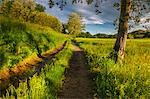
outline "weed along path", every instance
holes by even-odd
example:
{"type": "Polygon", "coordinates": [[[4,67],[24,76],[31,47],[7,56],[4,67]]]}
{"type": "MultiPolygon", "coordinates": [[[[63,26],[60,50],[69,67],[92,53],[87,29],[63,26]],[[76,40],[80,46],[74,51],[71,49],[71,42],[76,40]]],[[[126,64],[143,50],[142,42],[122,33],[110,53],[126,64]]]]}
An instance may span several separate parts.
{"type": "Polygon", "coordinates": [[[66,72],[65,76],[66,76],[64,83],[64,84],[58,95],[58,99],[93,99],[93,93],[92,86],[89,79],[89,74],[88,70],[86,66],[85,58],[84,57],[84,53],[78,46],[74,45],[73,45],[72,49],[73,51],[73,55],[70,61],[70,67],[66,72]]]}
{"type": "Polygon", "coordinates": [[[1,71],[0,72],[0,99],[1,99],[1,97],[5,92],[6,94],[6,90],[9,86],[10,85],[14,85],[15,87],[19,87],[19,84],[20,80],[23,80],[33,76],[35,73],[40,74],[41,71],[44,67],[47,62],[53,60],[51,59],[55,57],[55,55],[56,55],[62,50],[63,50],[67,43],[67,42],[66,40],[63,44],[58,46],[58,47],[51,49],[44,54],[43,53],[42,58],[37,57],[39,56],[33,56],[36,57],[31,60],[32,56],[31,59],[29,56],[29,59],[30,61],[25,62],[27,61],[25,60],[23,61],[19,64],[18,64],[15,66],[13,68],[1,71]]]}

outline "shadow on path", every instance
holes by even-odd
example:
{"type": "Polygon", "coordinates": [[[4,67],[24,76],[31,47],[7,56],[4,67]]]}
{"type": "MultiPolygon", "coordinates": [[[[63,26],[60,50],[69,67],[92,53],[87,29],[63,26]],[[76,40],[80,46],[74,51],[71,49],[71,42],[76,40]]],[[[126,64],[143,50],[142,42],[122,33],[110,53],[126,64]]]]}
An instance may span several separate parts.
{"type": "Polygon", "coordinates": [[[87,66],[85,59],[83,50],[82,50],[75,44],[72,49],[73,50],[73,54],[71,59],[70,62],[70,67],[66,72],[65,76],[66,76],[63,87],[58,96],[59,99],[93,99],[93,93],[94,93],[92,89],[91,80],[89,79],[90,75],[86,66],[87,66]]]}
{"type": "Polygon", "coordinates": [[[66,45],[67,41],[65,41],[62,45],[57,48],[56,48],[50,52],[45,53],[44,55],[40,57],[36,56],[35,58],[30,61],[26,62],[21,63],[23,64],[18,64],[12,68],[7,70],[6,72],[5,70],[0,72],[0,99],[4,95],[6,95],[7,91],[6,89],[9,88],[10,85],[12,85],[16,88],[20,87],[19,86],[20,81],[26,81],[27,79],[27,84],[28,88],[30,88],[29,85],[29,78],[33,76],[33,75],[37,73],[38,76],[41,72],[41,71],[45,66],[45,64],[51,61],[52,61],[53,57],[54,59],[56,55],[62,50],[63,50],[66,45]]]}

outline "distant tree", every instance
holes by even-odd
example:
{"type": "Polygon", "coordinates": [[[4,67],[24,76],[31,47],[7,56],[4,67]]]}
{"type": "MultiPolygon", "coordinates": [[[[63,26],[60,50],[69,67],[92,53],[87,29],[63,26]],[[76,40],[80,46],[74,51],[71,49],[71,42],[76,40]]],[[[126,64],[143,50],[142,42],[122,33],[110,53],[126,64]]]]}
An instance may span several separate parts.
{"type": "Polygon", "coordinates": [[[39,13],[34,13],[36,14],[32,16],[34,21],[34,23],[39,24],[44,26],[48,26],[55,30],[55,31],[62,32],[63,27],[61,22],[55,17],[47,14],[44,12],[37,12],[39,13]]]}
{"type": "Polygon", "coordinates": [[[69,20],[67,26],[68,31],[70,35],[76,36],[81,33],[82,26],[81,22],[81,18],[80,15],[79,15],[76,13],[71,13],[69,17],[69,20]]]}
{"type": "Polygon", "coordinates": [[[134,35],[130,34],[128,34],[128,39],[134,39],[134,35]]]}
{"type": "Polygon", "coordinates": [[[90,38],[92,38],[94,36],[89,33],[91,32],[82,32],[78,35],[77,36],[77,37],[90,38]]]}
{"type": "Polygon", "coordinates": [[[144,36],[144,38],[150,38],[150,30],[146,32],[144,36]]]}
{"type": "Polygon", "coordinates": [[[16,19],[18,19],[22,21],[35,23],[38,24],[45,26],[48,26],[59,32],[62,32],[63,27],[61,22],[56,17],[49,15],[44,12],[45,8],[45,7],[41,6],[43,5],[37,4],[33,1],[35,0],[3,0],[1,5],[0,6],[0,14],[16,19]]]}
{"type": "Polygon", "coordinates": [[[67,24],[63,23],[62,26],[63,26],[62,33],[67,34],[67,24]]]}
{"type": "Polygon", "coordinates": [[[109,35],[103,33],[100,33],[93,35],[97,38],[108,38],[109,35]]]}
{"type": "Polygon", "coordinates": [[[48,19],[48,15],[46,13],[42,12],[38,13],[35,13],[34,19],[34,23],[36,23],[44,26],[48,26],[48,24],[45,20],[49,21],[46,19],[48,19]]]}
{"type": "Polygon", "coordinates": [[[35,2],[32,0],[24,0],[26,1],[22,0],[14,0],[12,3],[9,15],[14,18],[19,19],[25,21],[29,21],[31,12],[33,12],[35,9],[35,2]]]}
{"type": "Polygon", "coordinates": [[[51,16],[50,20],[49,20],[51,24],[50,23],[50,27],[54,29],[55,31],[62,32],[63,26],[61,22],[54,16],[51,16]]]}
{"type": "Polygon", "coordinates": [[[36,7],[36,4],[34,0],[18,0],[21,1],[23,3],[24,7],[27,7],[30,11],[34,11],[36,7]]]}
{"type": "Polygon", "coordinates": [[[12,5],[12,1],[7,0],[3,0],[2,3],[1,5],[0,3],[0,14],[2,14],[6,16],[8,16],[9,13],[12,5]]]}
{"type": "Polygon", "coordinates": [[[44,12],[46,8],[40,4],[36,4],[35,10],[40,12],[44,12]]]}
{"type": "Polygon", "coordinates": [[[23,12],[24,8],[22,4],[23,3],[18,0],[14,0],[12,3],[12,7],[11,7],[9,15],[13,18],[20,19],[21,19],[21,13],[23,16],[23,12]]]}
{"type": "Polygon", "coordinates": [[[35,22],[35,17],[38,12],[37,11],[34,11],[30,12],[30,13],[28,22],[33,23],[35,22]]]}

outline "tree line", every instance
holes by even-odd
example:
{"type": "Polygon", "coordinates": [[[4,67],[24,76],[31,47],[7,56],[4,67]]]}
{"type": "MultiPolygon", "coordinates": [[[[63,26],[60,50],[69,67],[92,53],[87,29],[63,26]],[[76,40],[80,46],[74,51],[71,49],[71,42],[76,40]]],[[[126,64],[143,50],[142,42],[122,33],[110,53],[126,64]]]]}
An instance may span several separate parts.
{"type": "Polygon", "coordinates": [[[3,0],[0,6],[0,15],[1,15],[12,18],[13,19],[19,19],[21,21],[25,22],[29,22],[45,26],[48,26],[52,28],[56,31],[61,32],[63,27],[61,22],[55,17],[44,12],[45,11],[45,7],[41,5],[36,3],[32,0],[3,0]]]}
{"type": "Polygon", "coordinates": [[[18,19],[24,22],[28,22],[38,24],[44,26],[48,26],[55,30],[56,31],[61,32],[66,34],[67,33],[75,37],[76,36],[80,34],[83,27],[82,28],[81,17],[78,13],[72,13],[69,15],[69,19],[67,23],[63,24],[61,23],[59,19],[54,16],[50,15],[45,12],[45,7],[39,4],[35,3],[35,1],[33,0],[2,0],[2,2],[0,6],[0,15],[1,15],[12,18],[13,19],[18,19]]]}
{"type": "MultiPolygon", "coordinates": [[[[98,33],[93,35],[89,32],[82,32],[78,35],[77,36],[77,37],[88,38],[116,38],[117,36],[117,34],[112,34],[102,33],[98,33]]],[[[150,38],[150,31],[148,30],[135,30],[137,31],[130,32],[127,36],[128,39],[138,39],[141,38],[139,39],[146,38],[150,38]]]]}

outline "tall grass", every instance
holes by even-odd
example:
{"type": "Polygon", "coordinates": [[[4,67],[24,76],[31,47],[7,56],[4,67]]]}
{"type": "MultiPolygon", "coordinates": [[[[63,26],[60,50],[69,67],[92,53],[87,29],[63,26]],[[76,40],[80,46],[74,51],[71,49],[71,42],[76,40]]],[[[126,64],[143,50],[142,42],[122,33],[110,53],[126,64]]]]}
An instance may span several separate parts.
{"type": "Polygon", "coordinates": [[[145,98],[146,99],[150,98],[150,48],[150,39],[136,39],[128,40],[127,43],[126,53],[124,61],[122,65],[118,64],[115,64],[115,62],[107,57],[112,50],[115,40],[113,39],[85,39],[79,38],[81,39],[77,39],[77,40],[82,48],[84,49],[86,53],[86,57],[90,66],[90,68],[91,72],[95,74],[95,78],[93,78],[96,86],[96,89],[100,97],[105,98],[136,98],[141,99],[145,98]]]}
{"type": "Polygon", "coordinates": [[[22,81],[21,80],[18,88],[13,87],[15,86],[10,86],[10,87],[7,91],[7,93],[4,97],[3,95],[3,99],[6,99],[15,98],[15,97],[19,99],[55,99],[57,98],[57,94],[59,90],[62,85],[64,77],[63,75],[65,71],[66,68],[68,68],[69,64],[68,65],[70,57],[71,59],[72,51],[70,49],[70,44],[68,43],[66,47],[58,54],[56,56],[53,60],[47,63],[46,64],[45,68],[41,71],[40,75],[35,74],[33,77],[29,78],[29,80],[22,81]]]}
{"type": "Polygon", "coordinates": [[[62,44],[66,39],[66,36],[60,33],[56,32],[52,29],[48,27],[44,27],[39,25],[28,23],[24,23],[17,20],[13,20],[2,16],[0,16],[0,68],[10,68],[14,66],[14,64],[16,64],[25,58],[33,54],[42,54],[49,49],[56,47],[56,45],[62,44]]]}

